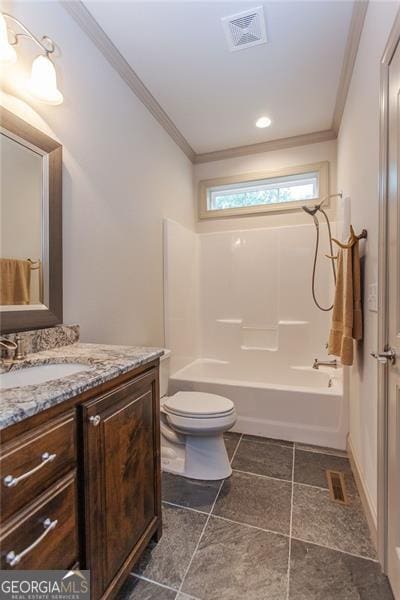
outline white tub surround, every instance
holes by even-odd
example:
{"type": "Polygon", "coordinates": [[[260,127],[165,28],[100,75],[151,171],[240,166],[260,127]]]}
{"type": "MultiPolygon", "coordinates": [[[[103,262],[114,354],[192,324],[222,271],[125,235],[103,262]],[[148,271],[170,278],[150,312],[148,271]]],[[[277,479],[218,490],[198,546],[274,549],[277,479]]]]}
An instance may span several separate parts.
{"type": "MultiPolygon", "coordinates": [[[[213,393],[230,398],[235,404],[238,418],[235,429],[241,432],[345,449],[348,426],[348,409],[342,391],[341,372],[330,368],[312,369],[314,359],[327,360],[326,347],[330,324],[330,313],[319,311],[312,301],[311,278],[315,244],[315,228],[312,224],[195,234],[169,221],[165,241],[165,297],[166,343],[172,350],[172,373],[169,394],[183,389],[213,393]]],[[[329,250],[326,224],[321,223],[320,257],[317,268],[317,295],[323,305],[330,306],[333,296],[333,284],[330,263],[324,256],[329,250]]],[[[341,223],[333,223],[333,235],[341,236],[341,223]]]]}

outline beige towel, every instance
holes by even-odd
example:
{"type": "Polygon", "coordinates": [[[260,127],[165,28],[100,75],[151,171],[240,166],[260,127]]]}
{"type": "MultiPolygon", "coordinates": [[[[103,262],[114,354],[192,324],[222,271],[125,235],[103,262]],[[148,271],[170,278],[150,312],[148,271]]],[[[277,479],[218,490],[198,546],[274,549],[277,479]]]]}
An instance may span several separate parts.
{"type": "Polygon", "coordinates": [[[361,280],[360,275],[360,262],[358,241],[350,249],[340,249],[338,259],[337,278],[333,311],[331,328],[328,345],[328,353],[340,357],[342,364],[350,367],[353,363],[353,339],[360,340],[362,336],[361,280]]]}
{"type": "Polygon", "coordinates": [[[360,263],[359,244],[357,241],[352,248],[353,274],[353,333],[352,338],[358,341],[362,339],[363,333],[362,301],[361,299],[362,295],[361,288],[361,272],[360,263]]]}
{"type": "Polygon", "coordinates": [[[30,303],[31,264],[28,260],[23,260],[4,258],[0,258],[0,305],[24,305],[30,303]]]}

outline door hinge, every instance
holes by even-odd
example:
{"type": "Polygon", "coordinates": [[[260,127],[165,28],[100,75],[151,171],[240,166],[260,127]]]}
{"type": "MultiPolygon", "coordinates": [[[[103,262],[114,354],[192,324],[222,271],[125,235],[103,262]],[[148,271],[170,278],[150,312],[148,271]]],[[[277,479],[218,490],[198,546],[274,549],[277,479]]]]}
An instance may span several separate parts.
{"type": "Polygon", "coordinates": [[[392,349],[391,348],[387,350],[379,353],[372,352],[371,355],[373,357],[380,363],[382,364],[386,364],[391,363],[389,364],[394,365],[396,361],[396,352],[392,349]]]}

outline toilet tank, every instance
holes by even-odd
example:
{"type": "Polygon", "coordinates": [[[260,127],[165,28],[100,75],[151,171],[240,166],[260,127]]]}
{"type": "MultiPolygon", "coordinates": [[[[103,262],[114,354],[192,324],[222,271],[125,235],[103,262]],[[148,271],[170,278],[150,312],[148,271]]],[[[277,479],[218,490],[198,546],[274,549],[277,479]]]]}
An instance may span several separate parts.
{"type": "Polygon", "coordinates": [[[168,390],[168,386],[170,371],[170,362],[171,350],[164,349],[164,354],[160,358],[160,396],[161,398],[167,395],[168,390]]]}

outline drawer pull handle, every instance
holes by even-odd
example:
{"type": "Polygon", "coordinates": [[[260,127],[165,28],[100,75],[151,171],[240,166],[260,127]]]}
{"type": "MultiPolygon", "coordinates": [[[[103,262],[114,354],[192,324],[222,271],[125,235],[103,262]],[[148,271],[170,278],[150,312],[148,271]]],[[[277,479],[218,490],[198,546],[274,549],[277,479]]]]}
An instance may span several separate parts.
{"type": "Polygon", "coordinates": [[[13,567],[17,565],[21,560],[23,558],[35,548],[50,532],[52,530],[57,526],[58,520],[51,521],[48,517],[43,523],[44,531],[33,543],[18,554],[13,551],[8,552],[6,556],[6,560],[7,564],[13,567]]]}
{"type": "Polygon", "coordinates": [[[92,425],[96,427],[97,426],[100,424],[101,418],[99,415],[97,415],[89,417],[89,420],[92,425]]]}
{"type": "Polygon", "coordinates": [[[24,480],[32,475],[41,469],[47,464],[51,462],[56,458],[57,454],[49,454],[48,452],[44,452],[41,457],[42,462],[38,465],[29,471],[18,477],[15,477],[11,475],[4,477],[3,482],[6,487],[12,487],[16,486],[19,482],[24,480]]]}

